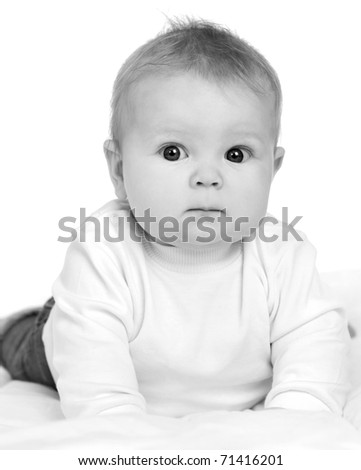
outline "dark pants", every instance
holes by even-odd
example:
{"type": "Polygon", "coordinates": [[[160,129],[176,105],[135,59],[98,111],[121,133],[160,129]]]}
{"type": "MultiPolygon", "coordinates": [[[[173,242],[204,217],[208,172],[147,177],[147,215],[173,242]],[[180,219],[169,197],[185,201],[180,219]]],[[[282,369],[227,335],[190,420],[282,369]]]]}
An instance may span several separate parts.
{"type": "Polygon", "coordinates": [[[55,303],[52,297],[42,307],[32,310],[21,316],[13,321],[9,320],[9,326],[5,329],[0,346],[0,364],[4,366],[8,371],[13,379],[18,380],[33,382],[49,386],[56,389],[55,383],[47,363],[42,336],[44,326],[55,303]]]}

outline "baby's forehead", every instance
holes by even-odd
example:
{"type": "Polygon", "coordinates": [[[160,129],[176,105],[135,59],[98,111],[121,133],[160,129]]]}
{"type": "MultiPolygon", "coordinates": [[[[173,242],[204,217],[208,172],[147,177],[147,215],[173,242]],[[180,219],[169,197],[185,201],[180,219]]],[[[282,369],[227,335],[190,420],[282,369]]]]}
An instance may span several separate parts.
{"type": "Polygon", "coordinates": [[[138,83],[133,89],[128,102],[128,111],[124,117],[122,129],[123,137],[127,134],[140,135],[146,141],[150,142],[156,138],[161,139],[185,139],[190,142],[203,137],[209,141],[220,139],[227,141],[241,136],[245,138],[259,137],[275,133],[271,127],[275,116],[272,96],[260,96],[256,94],[242,83],[232,82],[226,85],[210,82],[200,79],[194,81],[171,76],[173,77],[153,77],[138,83]],[[241,101],[236,102],[232,91],[240,94],[241,101]],[[203,96],[203,87],[207,88],[203,96]]]}
{"type": "Polygon", "coordinates": [[[256,91],[241,79],[218,80],[214,78],[206,78],[190,72],[178,74],[155,74],[145,75],[133,83],[126,92],[128,105],[134,110],[137,104],[141,109],[143,104],[149,101],[164,100],[171,102],[180,97],[181,99],[191,97],[194,101],[187,101],[187,107],[198,106],[197,99],[199,94],[207,93],[208,97],[212,99],[211,103],[219,99],[226,99],[231,102],[240,94],[244,97],[246,96],[250,102],[259,103],[260,101],[274,104],[275,100],[275,94],[270,87],[262,93],[256,91]]]}
{"type": "Polygon", "coordinates": [[[275,113],[275,97],[273,92],[263,93],[257,93],[241,80],[230,80],[226,82],[206,79],[187,73],[175,76],[153,76],[145,77],[132,87],[128,96],[129,111],[139,119],[153,118],[163,121],[171,118],[182,123],[182,117],[192,121],[193,114],[199,115],[205,110],[209,112],[209,119],[215,112],[219,114],[220,124],[229,116],[238,118],[253,114],[275,113]]]}

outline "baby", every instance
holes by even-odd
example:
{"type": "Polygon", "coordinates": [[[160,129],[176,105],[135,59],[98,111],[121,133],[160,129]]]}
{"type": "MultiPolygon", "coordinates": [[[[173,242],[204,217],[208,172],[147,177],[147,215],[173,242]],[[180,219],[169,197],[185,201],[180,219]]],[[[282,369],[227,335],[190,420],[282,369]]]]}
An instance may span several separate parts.
{"type": "Polygon", "coordinates": [[[337,305],[325,297],[315,266],[315,251],[304,235],[284,238],[285,228],[281,222],[264,223],[271,184],[283,161],[284,148],[277,146],[281,113],[281,88],[275,71],[259,52],[225,28],[202,20],[172,21],[168,30],[137,49],[122,66],[114,85],[112,102],[111,139],[105,142],[104,148],[117,199],[104,205],[80,228],[81,236],[70,244],[62,271],[53,286],[53,297],[40,310],[24,312],[3,324],[0,360],[14,378],[42,383],[58,389],[65,417],[120,413],[132,411],[177,417],[197,412],[273,408],[342,412],[348,389],[346,361],[349,337],[346,322],[337,305]]]}

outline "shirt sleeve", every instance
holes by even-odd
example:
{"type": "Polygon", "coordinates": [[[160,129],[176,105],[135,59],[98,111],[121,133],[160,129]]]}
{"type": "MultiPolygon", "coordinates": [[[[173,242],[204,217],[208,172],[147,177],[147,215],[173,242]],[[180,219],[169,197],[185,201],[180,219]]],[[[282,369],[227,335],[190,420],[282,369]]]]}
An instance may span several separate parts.
{"type": "Polygon", "coordinates": [[[124,276],[109,252],[99,243],[87,243],[76,241],[69,246],[63,270],[53,286],[53,295],[56,303],[49,317],[48,344],[45,340],[46,355],[60,395],[62,409],[66,417],[85,416],[130,411],[144,411],[145,401],[139,390],[135,372],[129,350],[129,342],[134,334],[134,326],[131,295],[124,276]]]}
{"type": "Polygon", "coordinates": [[[324,291],[320,278],[315,266],[316,253],[314,248],[303,234],[303,241],[293,241],[287,249],[275,268],[273,276],[274,290],[274,302],[270,317],[271,357],[273,368],[273,384],[265,402],[265,408],[276,407],[305,410],[328,410],[341,415],[349,387],[347,359],[350,339],[345,318],[341,309],[324,291]]]}

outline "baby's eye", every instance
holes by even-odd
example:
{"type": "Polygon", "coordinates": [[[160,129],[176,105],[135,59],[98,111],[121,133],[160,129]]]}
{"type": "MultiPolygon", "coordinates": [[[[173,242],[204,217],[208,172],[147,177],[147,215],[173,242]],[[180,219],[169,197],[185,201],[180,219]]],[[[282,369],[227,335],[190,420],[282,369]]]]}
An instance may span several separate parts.
{"type": "Polygon", "coordinates": [[[185,153],[182,149],[175,145],[168,145],[162,149],[162,153],[163,157],[169,161],[176,161],[181,157],[182,153],[185,155],[185,153]]]}
{"type": "Polygon", "coordinates": [[[233,147],[227,151],[225,156],[229,161],[237,163],[241,163],[247,160],[251,157],[251,153],[247,150],[242,148],[237,147],[233,147]]]}

